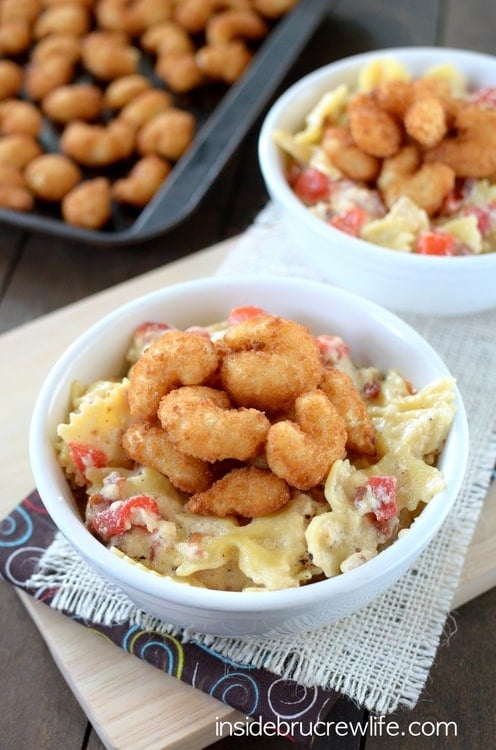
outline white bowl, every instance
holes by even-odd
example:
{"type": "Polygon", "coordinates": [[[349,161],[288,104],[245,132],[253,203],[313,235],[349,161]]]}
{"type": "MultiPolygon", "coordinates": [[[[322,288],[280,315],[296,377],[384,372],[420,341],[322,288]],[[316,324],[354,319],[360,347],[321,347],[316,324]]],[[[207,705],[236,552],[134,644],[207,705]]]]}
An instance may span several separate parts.
{"type": "Polygon", "coordinates": [[[296,132],[302,128],[305,117],[325,93],[342,83],[351,87],[356,84],[359,71],[372,59],[391,57],[404,64],[414,76],[421,76],[431,66],[450,61],[465,75],[469,82],[477,86],[496,85],[496,57],[483,54],[444,48],[409,47],[377,50],[343,59],[316,70],[292,85],[275,103],[269,111],[262,126],[259,139],[259,162],[269,195],[278,208],[288,230],[288,236],[304,249],[307,262],[320,272],[324,279],[362,295],[395,311],[435,315],[462,315],[496,308],[496,252],[475,256],[439,257],[400,252],[378,246],[350,236],[334,228],[312,214],[296,196],[288,184],[283,169],[284,159],[273,138],[274,131],[281,130],[296,132]]]}
{"type": "Polygon", "coordinates": [[[455,501],[464,474],[468,448],[467,425],[463,405],[457,393],[458,411],[438,465],[446,477],[446,489],[432,500],[406,535],[361,567],[334,578],[295,589],[265,592],[231,592],[206,590],[171,581],[136,566],[113,554],[85,528],[64,475],[56,460],[54,446],[57,425],[67,418],[71,384],[76,379],[86,383],[122,372],[125,352],[134,329],[144,321],[161,320],[182,327],[222,320],[233,306],[253,304],[308,325],[315,333],[336,332],[350,343],[353,357],[359,365],[373,364],[382,369],[396,367],[418,388],[447,373],[447,367],[422,337],[392,314],[367,301],[345,291],[323,284],[307,281],[259,276],[202,279],[159,290],[131,302],[101,319],[72,344],[54,366],[43,385],[35,406],[30,433],[30,455],[36,485],[51,517],[73,547],[107,580],[117,585],[141,608],[173,624],[205,633],[228,635],[252,635],[277,631],[290,633],[317,628],[356,611],[391,586],[413,562],[441,526],[455,501]]]}

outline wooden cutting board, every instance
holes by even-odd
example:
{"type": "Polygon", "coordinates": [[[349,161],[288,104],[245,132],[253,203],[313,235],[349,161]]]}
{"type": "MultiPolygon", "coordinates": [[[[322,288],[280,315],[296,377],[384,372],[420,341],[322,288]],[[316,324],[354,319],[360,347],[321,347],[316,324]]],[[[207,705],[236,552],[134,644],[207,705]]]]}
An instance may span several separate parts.
{"type": "MultiPolygon", "coordinates": [[[[233,720],[245,717],[220,702],[128,654],[23,593],[18,592],[26,608],[36,624],[63,675],[107,748],[141,750],[197,750],[217,740],[215,720],[233,720]]],[[[57,311],[0,336],[0,382],[11,382],[10,373],[16,372],[16,392],[0,392],[0,432],[3,455],[2,469],[4,485],[0,500],[0,515],[5,515],[35,487],[29,466],[28,431],[31,412],[41,383],[53,363],[71,341],[90,325],[115,307],[148,291],[190,279],[211,275],[237,240],[229,240],[57,311]]],[[[462,578],[454,600],[455,608],[496,585],[496,483],[493,483],[466,558],[462,578]]]]}

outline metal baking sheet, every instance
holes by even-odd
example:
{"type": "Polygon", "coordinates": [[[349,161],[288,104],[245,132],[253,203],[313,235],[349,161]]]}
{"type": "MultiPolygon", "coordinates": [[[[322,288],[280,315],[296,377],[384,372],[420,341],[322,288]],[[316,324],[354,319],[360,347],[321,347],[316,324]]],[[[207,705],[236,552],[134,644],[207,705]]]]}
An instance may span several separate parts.
{"type": "MultiPolygon", "coordinates": [[[[95,231],[75,227],[64,222],[57,207],[37,205],[30,213],[22,213],[0,208],[0,222],[25,230],[42,232],[85,243],[116,246],[147,240],[164,233],[179,224],[196,208],[267,104],[294,62],[320,24],[331,3],[327,0],[300,0],[297,6],[276,24],[260,47],[244,76],[227,90],[215,85],[188,96],[176,97],[178,105],[189,109],[195,114],[199,126],[193,143],[187,152],[176,164],[167,180],[147,206],[140,210],[114,203],[112,217],[104,229],[95,231]]],[[[56,150],[55,135],[48,125],[39,138],[47,151],[56,150]]],[[[107,174],[116,178],[125,164],[107,174]]]]}

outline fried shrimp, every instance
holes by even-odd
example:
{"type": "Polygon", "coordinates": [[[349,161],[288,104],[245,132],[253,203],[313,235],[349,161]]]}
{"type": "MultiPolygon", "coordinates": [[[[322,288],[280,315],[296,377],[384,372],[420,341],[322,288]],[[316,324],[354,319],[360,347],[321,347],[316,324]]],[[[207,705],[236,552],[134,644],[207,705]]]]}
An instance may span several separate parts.
{"type": "Polygon", "coordinates": [[[334,406],[344,422],[347,434],[346,447],[350,450],[362,453],[366,455],[375,455],[376,430],[367,412],[366,405],[351,378],[347,373],[336,368],[326,367],[319,386],[334,406]]]}
{"type": "Polygon", "coordinates": [[[312,390],[298,397],[295,403],[295,420],[283,420],[272,425],[268,434],[266,446],[267,464],[274,474],[283,479],[291,486],[301,490],[308,490],[322,482],[328,473],[334,461],[343,458],[346,454],[345,447],[347,436],[344,421],[333,404],[321,390],[312,390]]]}
{"type": "Polygon", "coordinates": [[[290,490],[286,482],[269,471],[250,466],[232,470],[223,477],[212,484],[210,488],[205,491],[194,494],[186,505],[187,510],[195,514],[223,517],[234,515],[249,518],[261,517],[274,512],[285,506],[290,499],[290,490]]]}
{"type": "Polygon", "coordinates": [[[60,139],[60,145],[61,151],[83,166],[92,167],[99,167],[106,166],[127,158],[133,153],[135,139],[134,128],[122,119],[117,119],[110,122],[107,126],[98,124],[93,125],[78,121],[70,122],[66,127],[60,139]]]}
{"type": "Polygon", "coordinates": [[[474,106],[468,105],[457,108],[453,125],[457,135],[445,137],[438,145],[426,152],[425,157],[426,162],[441,162],[454,170],[457,177],[461,177],[478,179],[489,177],[496,172],[496,111],[484,109],[474,106]]]}
{"type": "Polygon", "coordinates": [[[48,201],[59,201],[82,180],[82,174],[79,168],[68,158],[61,154],[47,153],[39,156],[32,160],[25,169],[25,176],[28,186],[38,198],[48,201]]]}
{"type": "Polygon", "coordinates": [[[209,464],[177,450],[161,427],[155,424],[142,422],[131,425],[125,432],[123,438],[123,446],[129,457],[144,466],[148,466],[165,475],[176,488],[188,493],[204,492],[210,487],[214,479],[213,471],[209,464]]]}
{"type": "Polygon", "coordinates": [[[404,122],[405,129],[409,136],[411,137],[424,147],[429,148],[434,146],[442,140],[446,133],[448,128],[445,109],[443,102],[437,97],[433,96],[425,96],[412,103],[405,113],[404,122]]]}
{"type": "Polygon", "coordinates": [[[174,17],[177,22],[190,33],[195,34],[204,31],[211,16],[218,11],[224,10],[230,8],[249,9],[250,5],[249,0],[181,0],[176,5],[174,12],[174,17]]]}
{"type": "Polygon", "coordinates": [[[38,108],[30,102],[20,100],[11,99],[4,101],[0,101],[0,132],[5,135],[20,133],[37,138],[42,128],[42,116],[38,108]]]}
{"type": "Polygon", "coordinates": [[[453,188],[455,183],[455,173],[453,169],[440,161],[433,161],[429,163],[422,163],[419,151],[415,145],[411,144],[405,146],[395,155],[383,161],[381,171],[377,180],[377,184],[387,206],[391,208],[400,196],[407,196],[430,215],[434,215],[440,208],[444,199],[453,188]]]}
{"type": "Polygon", "coordinates": [[[247,319],[228,330],[222,341],[222,362],[220,372],[222,386],[236,405],[257,408],[263,411],[276,412],[284,410],[301,394],[316,387],[321,378],[322,364],[319,346],[315,338],[305,326],[276,316],[267,316],[247,319]]]}
{"type": "Polygon", "coordinates": [[[361,181],[369,181],[373,180],[377,177],[380,167],[380,161],[375,157],[362,151],[355,143],[349,129],[342,127],[328,127],[325,130],[322,142],[322,147],[338,170],[351,179],[361,181]]]}
{"type": "Polygon", "coordinates": [[[61,207],[63,217],[69,224],[89,229],[99,229],[110,219],[112,211],[110,186],[107,178],[103,177],[86,180],[77,185],[64,196],[61,207]]]}
{"type": "Polygon", "coordinates": [[[89,84],[74,84],[57,87],[53,90],[42,100],[41,107],[46,116],[59,123],[66,123],[72,120],[82,120],[86,121],[96,119],[101,113],[103,105],[103,96],[99,87],[89,84]]]}
{"type": "Polygon", "coordinates": [[[357,94],[350,99],[348,106],[349,127],[356,145],[363,151],[373,156],[380,158],[388,157],[396,153],[400,147],[403,136],[402,129],[395,117],[379,107],[372,94],[357,94]]]}
{"type": "Polygon", "coordinates": [[[191,144],[195,133],[195,118],[190,112],[174,107],[170,107],[151,118],[141,129],[137,135],[137,149],[142,156],[155,152],[167,160],[176,161],[185,153],[191,144]]]}
{"type": "Polygon", "coordinates": [[[229,84],[234,83],[243,73],[251,61],[253,56],[252,52],[245,43],[239,40],[236,40],[225,44],[205,45],[198,50],[195,56],[196,63],[199,69],[210,79],[223,81],[229,84]]]}
{"type": "Polygon", "coordinates": [[[206,38],[207,44],[225,44],[237,39],[257,40],[265,36],[268,32],[268,27],[265,21],[256,13],[247,9],[232,9],[215,14],[209,19],[206,29],[206,38]]]}
{"type": "Polygon", "coordinates": [[[172,388],[182,385],[200,385],[206,382],[215,372],[218,366],[218,358],[216,350],[212,342],[202,334],[182,331],[170,330],[149,346],[133,366],[130,372],[129,401],[131,414],[142,421],[156,418],[160,401],[172,388]]]}
{"type": "Polygon", "coordinates": [[[17,95],[23,84],[23,75],[22,68],[15,63],[9,60],[0,60],[0,100],[1,100],[17,95]]]}
{"type": "Polygon", "coordinates": [[[158,190],[171,171],[171,165],[165,160],[155,154],[151,154],[140,159],[135,163],[127,176],[116,181],[112,187],[112,195],[113,199],[119,202],[140,207],[148,203],[158,190]]]}
{"type": "Polygon", "coordinates": [[[173,390],[161,400],[158,411],[159,419],[168,437],[179,450],[209,462],[231,459],[246,461],[255,457],[262,452],[271,423],[261,411],[250,408],[234,409],[226,393],[206,386],[185,386],[173,390]]]}

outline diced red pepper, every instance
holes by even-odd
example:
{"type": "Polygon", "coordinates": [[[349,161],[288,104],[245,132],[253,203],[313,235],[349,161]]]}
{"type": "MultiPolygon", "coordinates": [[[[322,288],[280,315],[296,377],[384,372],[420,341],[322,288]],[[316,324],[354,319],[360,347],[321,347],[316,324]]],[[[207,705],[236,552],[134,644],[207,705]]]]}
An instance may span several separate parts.
{"type": "Polygon", "coordinates": [[[140,325],[135,331],[133,335],[134,340],[135,340],[141,349],[150,344],[172,327],[169,324],[165,323],[151,321],[147,321],[140,325]]]}
{"type": "Polygon", "coordinates": [[[419,234],[415,251],[420,254],[443,256],[450,256],[456,254],[456,244],[454,238],[449,234],[437,231],[426,231],[419,234]]]}
{"type": "Polygon", "coordinates": [[[367,512],[372,513],[378,523],[381,524],[397,515],[398,511],[396,496],[397,480],[395,476],[389,476],[373,475],[368,480],[366,484],[359,487],[355,496],[354,503],[358,510],[362,508],[367,512]]]}
{"type": "Polygon", "coordinates": [[[133,521],[133,515],[136,510],[144,510],[150,513],[158,519],[160,518],[160,512],[156,501],[146,495],[135,496],[123,501],[117,501],[107,508],[101,511],[96,513],[91,522],[93,530],[102,537],[107,538],[121,534],[130,529],[132,525],[140,525],[133,521]]]}
{"type": "Polygon", "coordinates": [[[259,307],[253,306],[239,306],[241,307],[236,307],[231,310],[228,316],[227,321],[229,325],[234,325],[255,318],[268,316],[270,314],[259,307]]]}
{"type": "Polygon", "coordinates": [[[329,197],[330,189],[330,185],[328,177],[320,171],[311,167],[309,167],[302,170],[296,177],[293,183],[293,189],[296,195],[307,205],[312,205],[321,200],[325,200],[329,197]]]}
{"type": "Polygon", "coordinates": [[[322,334],[317,337],[317,342],[321,351],[325,363],[326,362],[335,363],[344,356],[348,355],[350,351],[349,345],[339,336],[327,334],[322,334]]]}
{"type": "Polygon", "coordinates": [[[104,451],[88,444],[73,442],[69,442],[69,449],[71,457],[77,469],[83,478],[87,479],[87,471],[94,468],[101,468],[107,465],[108,460],[104,451]]]}
{"type": "Polygon", "coordinates": [[[330,222],[331,226],[352,236],[358,237],[362,226],[367,219],[367,215],[366,211],[358,207],[346,210],[332,218],[330,222]]]}

